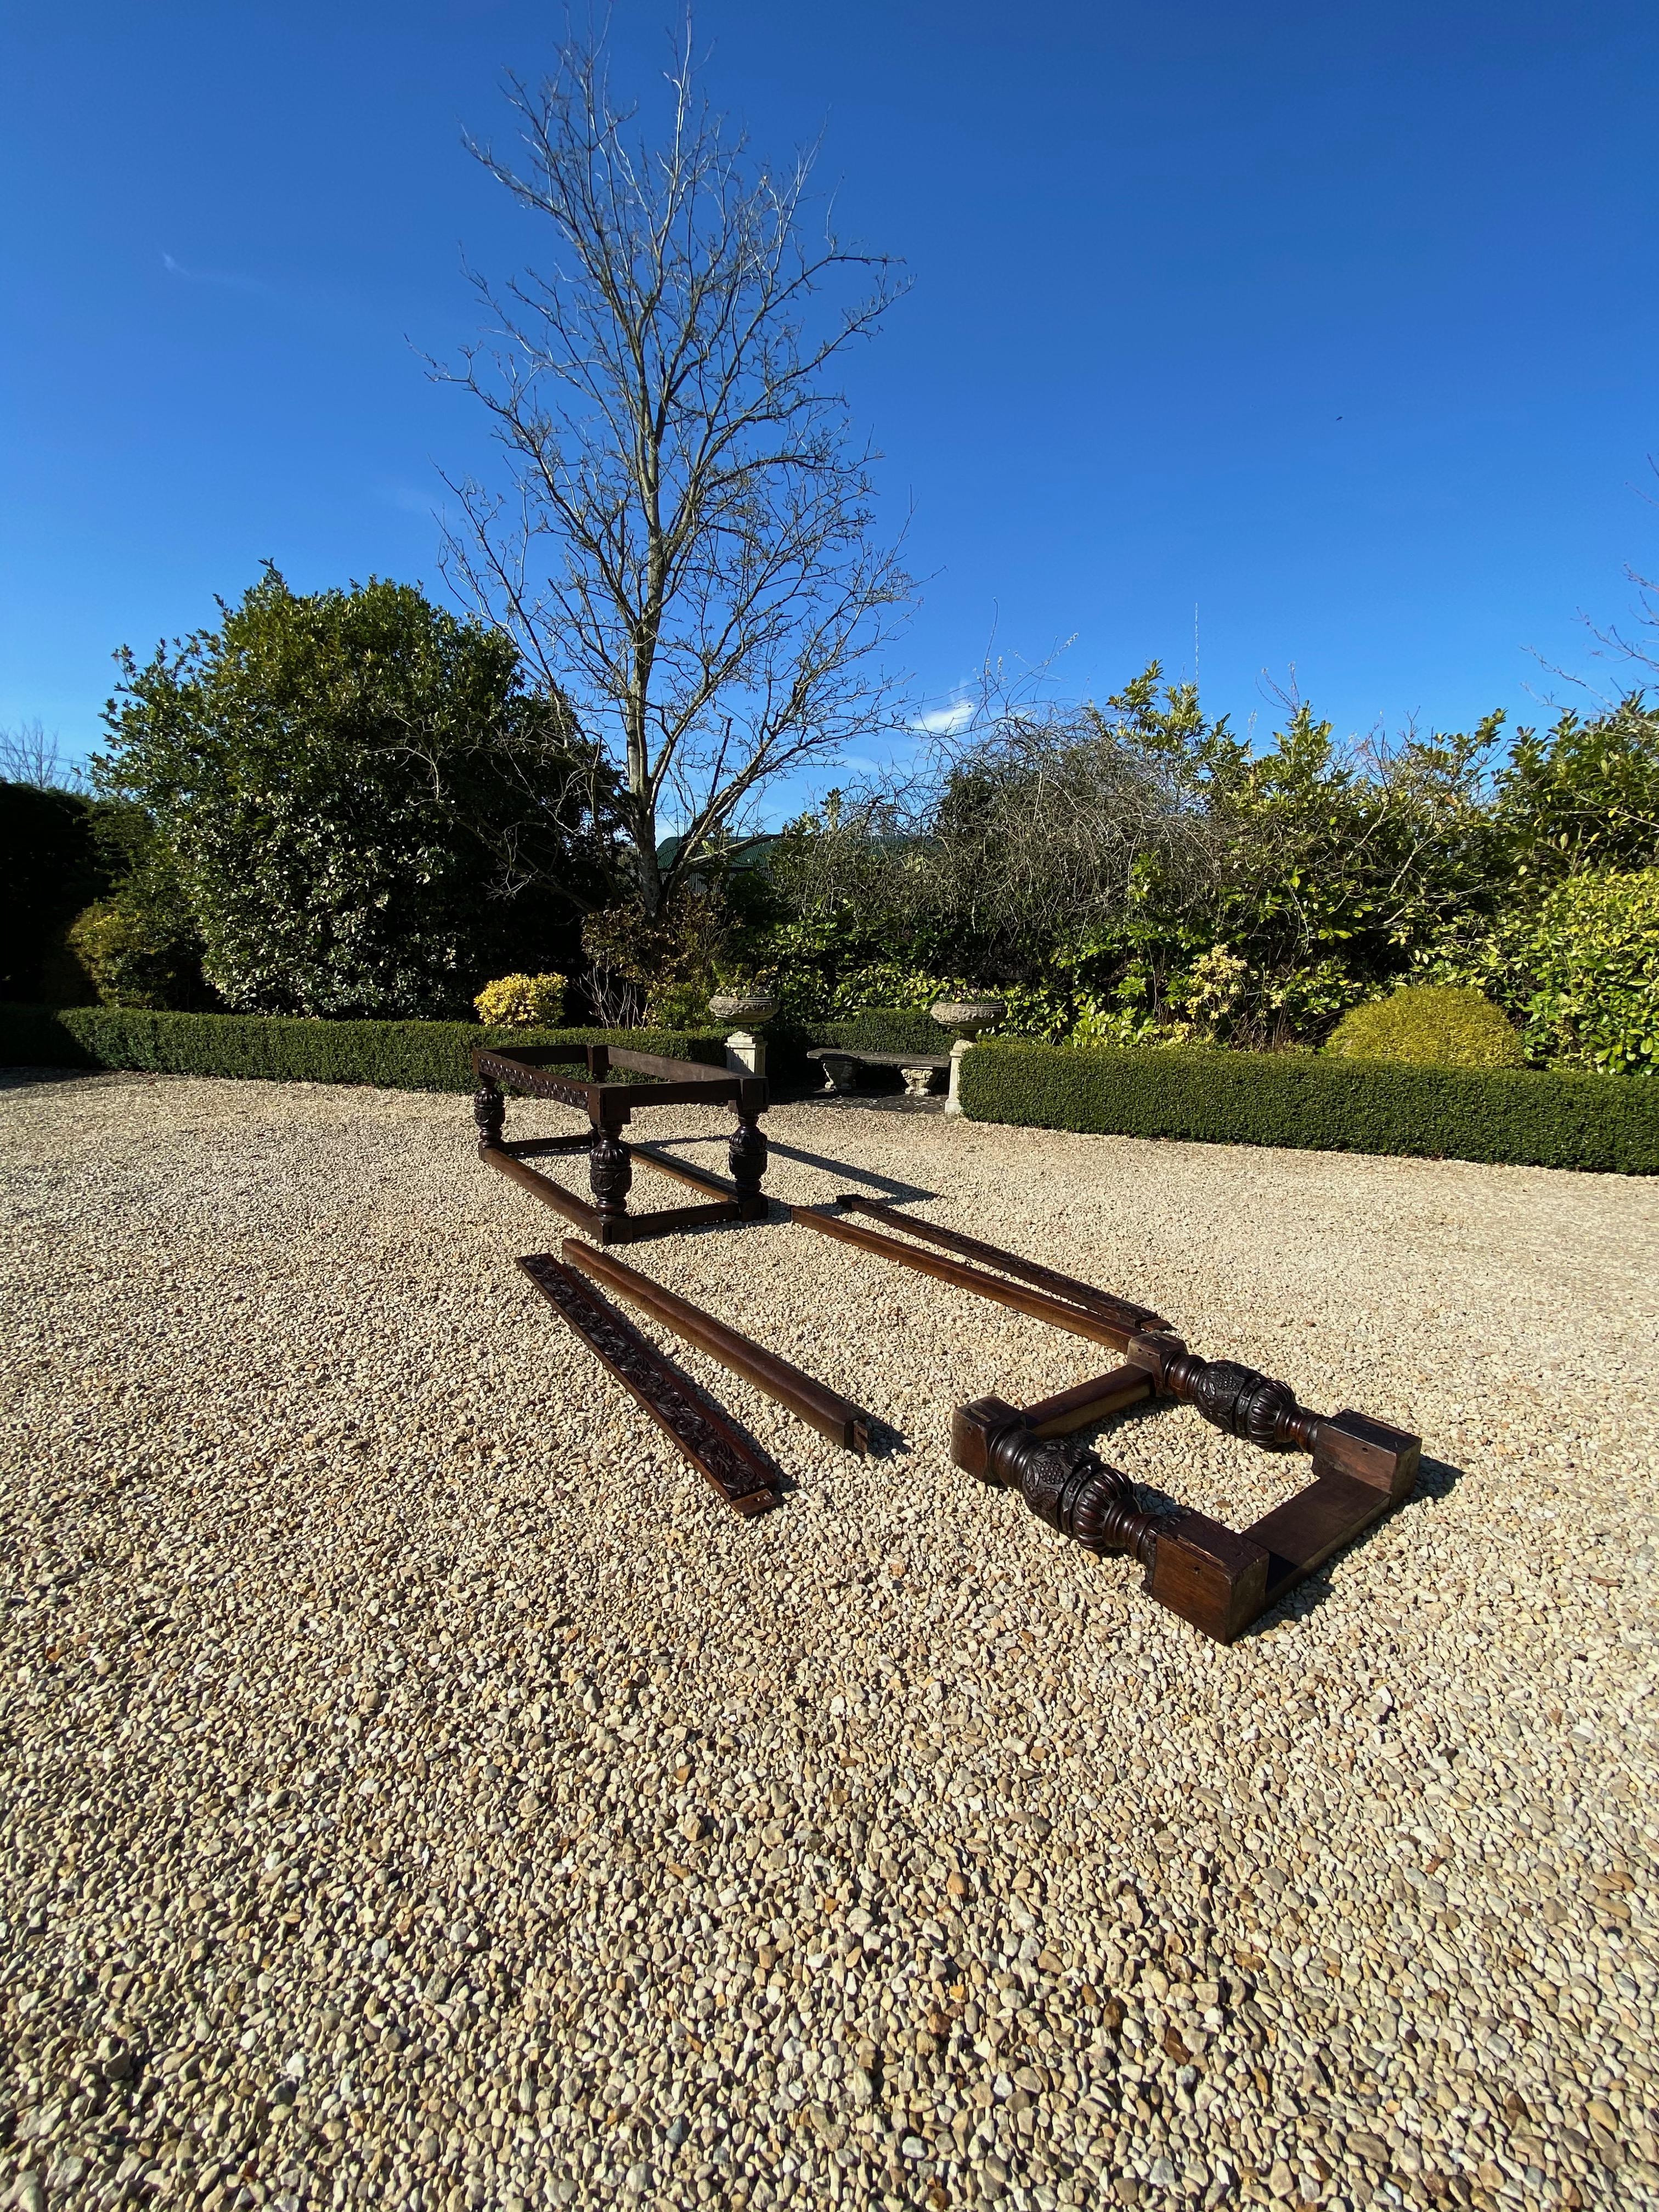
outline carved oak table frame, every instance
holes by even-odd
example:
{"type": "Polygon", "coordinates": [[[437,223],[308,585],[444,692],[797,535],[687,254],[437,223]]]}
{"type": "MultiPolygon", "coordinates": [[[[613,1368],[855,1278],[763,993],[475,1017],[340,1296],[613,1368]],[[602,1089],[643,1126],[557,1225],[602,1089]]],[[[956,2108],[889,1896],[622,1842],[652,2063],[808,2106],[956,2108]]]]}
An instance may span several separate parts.
{"type": "Polygon", "coordinates": [[[1419,1470],[1420,1438],[1349,1409],[1325,1417],[1300,1406],[1291,1386],[1231,1361],[1208,1361],[1194,1353],[1158,1316],[1031,1261],[860,1196],[842,1195],[837,1211],[792,1207],[793,1221],[1120,1351],[1126,1364],[1022,1410],[989,1395],[955,1409],[951,1448],[956,1464],[993,1487],[1015,1488],[1047,1525],[1097,1553],[1132,1553],[1146,1570],[1146,1594],[1216,1640],[1226,1644],[1322,1563],[1412,1493],[1419,1470]],[[1132,1479],[1069,1437],[1152,1400],[1187,1401],[1210,1424],[1262,1449],[1310,1453],[1312,1480],[1242,1532],[1188,1509],[1157,1515],[1141,1508],[1132,1479]],[[845,1219],[857,1211],[928,1243],[939,1245],[1022,1280],[1016,1283],[845,1219]]]}
{"type": "Polygon", "coordinates": [[[710,1223],[765,1218],[769,1206],[761,1189],[769,1150],[758,1121],[769,1101],[766,1081],[699,1063],[602,1045],[588,1045],[581,1054],[570,1048],[522,1047],[508,1051],[477,1048],[471,1054],[478,1087],[473,1103],[482,1158],[574,1222],[601,1245],[632,1242],[710,1223]],[[731,1183],[642,1144],[625,1143],[619,1133],[637,1111],[686,1103],[733,1106],[738,1125],[728,1144],[731,1183]],[[553,1100],[587,1112],[591,1127],[573,1135],[509,1141],[504,1137],[505,1094],[509,1091],[553,1100]],[[705,1202],[630,1214],[628,1201],[635,1160],[708,1194],[705,1202]],[[587,1152],[592,1203],[527,1164],[533,1156],[587,1152]],[[637,1084],[607,1079],[618,1071],[652,1079],[637,1084]],[[562,1072],[585,1060],[584,1073],[562,1072]]]}

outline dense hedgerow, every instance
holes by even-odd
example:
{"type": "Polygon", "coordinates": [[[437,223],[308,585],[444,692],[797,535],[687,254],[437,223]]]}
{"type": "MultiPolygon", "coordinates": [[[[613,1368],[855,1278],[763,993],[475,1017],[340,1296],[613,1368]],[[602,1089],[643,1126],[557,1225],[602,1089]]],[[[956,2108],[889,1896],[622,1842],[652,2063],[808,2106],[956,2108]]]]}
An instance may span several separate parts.
{"type": "Polygon", "coordinates": [[[1073,1131],[1389,1155],[1420,1156],[1638,1174],[1659,1173],[1659,1085],[1578,1073],[1429,1067],[1379,1061],[1349,1062],[1313,1054],[1259,1054],[1210,1050],[1083,1049],[995,1039],[976,1047],[963,1063],[960,1095],[972,1119],[1073,1131]]]}
{"type": "Polygon", "coordinates": [[[478,1047],[568,1046],[577,1059],[586,1044],[601,1042],[723,1066],[724,1039],[716,1032],[600,1030],[488,1029],[471,1023],[408,1020],[343,1020],[158,1012],[105,1007],[63,1010],[0,1006],[0,1064],[149,1071],[184,1075],[348,1084],[416,1091],[468,1091],[474,1085],[470,1054],[478,1047]]]}
{"type": "Polygon", "coordinates": [[[926,1057],[948,1054],[957,1032],[937,1023],[927,1012],[904,1008],[866,1008],[846,1018],[810,1024],[811,1044],[894,1052],[915,1051],[926,1057]]]}

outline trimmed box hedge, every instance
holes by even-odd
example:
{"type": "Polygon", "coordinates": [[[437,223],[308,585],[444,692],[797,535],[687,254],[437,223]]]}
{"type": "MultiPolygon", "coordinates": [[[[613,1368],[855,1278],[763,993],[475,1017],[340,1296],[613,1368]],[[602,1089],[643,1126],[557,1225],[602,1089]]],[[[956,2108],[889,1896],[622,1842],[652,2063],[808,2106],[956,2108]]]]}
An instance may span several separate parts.
{"type": "Polygon", "coordinates": [[[843,1018],[830,1019],[810,1025],[810,1042],[816,1047],[842,1046],[853,1050],[914,1051],[928,1057],[948,1054],[957,1032],[934,1021],[926,1010],[870,1008],[843,1018]]]}
{"type": "Polygon", "coordinates": [[[964,1111],[974,1120],[1089,1133],[1533,1165],[1638,1175],[1659,1173],[1659,1080],[1570,1073],[1457,1069],[1295,1054],[1257,1054],[1216,1050],[1080,1048],[990,1039],[965,1056],[959,1086],[964,1111]]]}
{"type": "Polygon", "coordinates": [[[480,1046],[568,1046],[576,1058],[586,1044],[602,1042],[725,1066],[724,1037],[720,1032],[586,1029],[507,1030],[460,1021],[333,1020],[94,1007],[63,1010],[13,1005],[0,1006],[0,1064],[149,1071],[176,1074],[356,1085],[415,1091],[469,1091],[475,1086],[469,1054],[480,1046]]]}

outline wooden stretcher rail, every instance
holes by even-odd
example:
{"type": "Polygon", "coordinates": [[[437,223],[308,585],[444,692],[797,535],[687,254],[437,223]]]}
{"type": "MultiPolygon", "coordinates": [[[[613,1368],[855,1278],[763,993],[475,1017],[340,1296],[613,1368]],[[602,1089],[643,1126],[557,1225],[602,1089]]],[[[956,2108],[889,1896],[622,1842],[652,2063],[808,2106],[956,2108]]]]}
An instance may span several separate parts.
{"type": "Polygon", "coordinates": [[[999,1279],[963,1263],[868,1229],[815,1207],[796,1206],[789,1210],[795,1223],[953,1285],[1075,1334],[1122,1350],[1135,1333],[1137,1323],[1113,1320],[1062,1301],[1042,1291],[999,1279]]]}
{"type": "Polygon", "coordinates": [[[1036,1285],[1063,1300],[1081,1306],[1116,1324],[1121,1323],[1128,1333],[1168,1327],[1154,1312],[1038,1263],[964,1234],[904,1213],[890,1206],[857,1194],[842,1194],[835,1202],[843,1211],[854,1210],[875,1218],[884,1226],[944,1248],[994,1269],[1011,1273],[1036,1285]]]}
{"type": "Polygon", "coordinates": [[[1141,1370],[1125,1366],[1079,1383],[1025,1408],[1022,1417],[1033,1435],[1042,1438],[1066,1434],[1097,1424],[1153,1396],[1152,1379],[1141,1370]]]}
{"type": "Polygon", "coordinates": [[[646,1337],[573,1268],[546,1254],[521,1256],[517,1262],[551,1304],[732,1509],[750,1518],[776,1503],[776,1474],[719,1407],[692,1388],[646,1337]]]}
{"type": "Polygon", "coordinates": [[[734,1201],[739,1197],[736,1187],[714,1172],[684,1161],[652,1146],[636,1140],[629,1142],[628,1150],[632,1158],[663,1175],[720,1198],[734,1201]]]}
{"type": "Polygon", "coordinates": [[[567,1240],[562,1247],[563,1260],[641,1307],[668,1328],[749,1381],[833,1441],[858,1454],[868,1455],[869,1418],[843,1396],[696,1305],[606,1253],[567,1240]]]}
{"type": "Polygon", "coordinates": [[[481,1157],[495,1168],[549,1206],[564,1214],[595,1237],[600,1233],[601,1224],[598,1209],[501,1147],[481,1148],[481,1157]]]}
{"type": "Polygon", "coordinates": [[[695,1227],[751,1218],[752,1204],[738,1199],[656,1209],[649,1212],[610,1216],[500,1146],[481,1147],[481,1157],[552,1209],[561,1212],[602,1244],[635,1243],[695,1227]]]}

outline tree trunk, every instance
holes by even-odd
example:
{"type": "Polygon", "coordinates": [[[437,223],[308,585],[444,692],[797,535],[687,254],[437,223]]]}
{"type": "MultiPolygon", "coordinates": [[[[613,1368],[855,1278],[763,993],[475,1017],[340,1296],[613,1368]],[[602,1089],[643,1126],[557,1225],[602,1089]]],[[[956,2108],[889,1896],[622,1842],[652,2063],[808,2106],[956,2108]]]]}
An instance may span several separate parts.
{"type": "Polygon", "coordinates": [[[641,908],[647,920],[654,919],[664,902],[664,882],[657,855],[657,827],[654,809],[641,809],[635,822],[636,870],[641,908]]]}

